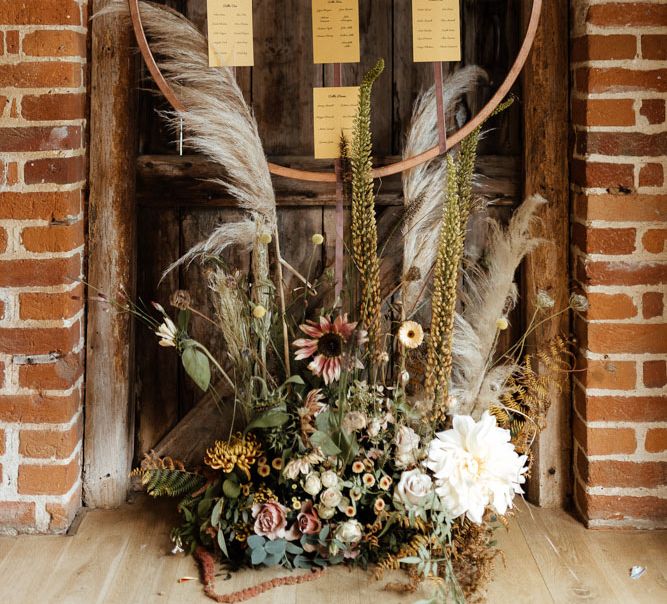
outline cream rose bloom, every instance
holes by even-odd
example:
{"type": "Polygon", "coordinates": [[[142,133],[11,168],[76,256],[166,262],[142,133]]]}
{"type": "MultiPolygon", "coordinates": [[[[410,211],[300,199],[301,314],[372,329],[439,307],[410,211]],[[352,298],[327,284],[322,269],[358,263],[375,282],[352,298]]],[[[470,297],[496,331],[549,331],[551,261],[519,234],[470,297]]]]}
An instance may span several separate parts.
{"type": "Polygon", "coordinates": [[[336,473],[330,470],[328,470],[321,474],[321,479],[322,485],[326,488],[332,488],[338,486],[338,477],[336,473]]]}
{"type": "Polygon", "coordinates": [[[331,508],[335,508],[340,504],[342,500],[342,496],[341,492],[337,489],[329,488],[320,494],[320,502],[327,507],[331,508]]]}
{"type": "Polygon", "coordinates": [[[345,544],[354,544],[359,542],[362,537],[362,526],[357,520],[351,519],[339,525],[334,534],[336,539],[345,544]]]}
{"type": "Polygon", "coordinates": [[[413,429],[407,426],[401,426],[396,433],[395,440],[396,449],[395,456],[396,466],[399,468],[405,468],[417,461],[417,454],[420,441],[419,437],[413,429]]]}
{"type": "Polygon", "coordinates": [[[303,487],[308,494],[312,496],[316,496],[320,492],[322,488],[322,484],[319,475],[315,473],[310,473],[306,478],[303,487]]]}
{"type": "Polygon", "coordinates": [[[416,468],[415,469],[403,472],[395,490],[394,498],[408,508],[423,505],[427,499],[433,492],[433,485],[431,477],[420,469],[416,468]]]}
{"type": "Polygon", "coordinates": [[[490,507],[501,516],[512,506],[512,501],[516,493],[523,493],[521,486],[525,481],[527,455],[519,456],[510,441],[510,431],[497,427],[495,418],[486,411],[477,423],[471,416],[454,416],[452,429],[438,433],[429,446],[426,464],[435,477],[436,491],[444,508],[454,518],[465,514],[472,522],[481,523],[486,508],[490,507]]]}

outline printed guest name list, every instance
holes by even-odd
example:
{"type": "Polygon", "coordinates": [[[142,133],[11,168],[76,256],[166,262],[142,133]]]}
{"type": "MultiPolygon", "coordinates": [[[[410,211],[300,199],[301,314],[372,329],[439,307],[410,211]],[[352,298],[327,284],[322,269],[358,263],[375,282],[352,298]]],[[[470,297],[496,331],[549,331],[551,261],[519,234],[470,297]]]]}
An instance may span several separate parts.
{"type": "Polygon", "coordinates": [[[252,0],[207,0],[209,55],[209,65],[213,67],[226,66],[231,67],[254,66],[252,0]]]}
{"type": "Polygon", "coordinates": [[[334,159],[339,157],[341,136],[344,135],[349,141],[352,137],[354,122],[358,103],[359,87],[335,87],[313,88],[315,159],[334,159]]]}
{"type": "Polygon", "coordinates": [[[459,0],[412,0],[413,44],[413,62],[428,62],[461,61],[460,13],[459,0]]]}
{"type": "Polygon", "coordinates": [[[358,0],[312,0],[313,55],[315,64],[340,63],[351,63],[360,61],[359,10],[358,0]]]}

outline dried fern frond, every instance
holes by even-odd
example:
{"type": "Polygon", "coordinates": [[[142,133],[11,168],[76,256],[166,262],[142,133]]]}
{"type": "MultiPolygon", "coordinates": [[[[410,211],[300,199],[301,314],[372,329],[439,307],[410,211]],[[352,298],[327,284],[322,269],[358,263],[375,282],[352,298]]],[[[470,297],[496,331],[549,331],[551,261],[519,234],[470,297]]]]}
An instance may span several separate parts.
{"type": "Polygon", "coordinates": [[[371,106],[372,85],[384,69],[384,62],[381,58],[365,76],[360,87],[358,107],[354,122],[354,135],[350,150],[350,161],[352,177],[352,256],[360,276],[361,294],[360,315],[361,323],[368,333],[370,352],[377,354],[380,348],[381,332],[381,298],[375,203],[374,184],[372,175],[371,106]]]}
{"type": "Polygon", "coordinates": [[[420,549],[429,548],[436,543],[436,538],[432,535],[428,535],[417,533],[410,538],[407,543],[400,546],[396,554],[386,553],[380,561],[376,565],[374,573],[376,579],[381,579],[386,571],[395,570],[399,569],[401,564],[400,560],[405,557],[418,556],[420,549]]]}
{"type": "Polygon", "coordinates": [[[183,464],[179,461],[174,460],[170,457],[160,458],[152,451],[146,454],[140,467],[132,471],[131,476],[140,478],[142,484],[148,494],[154,497],[164,496],[175,497],[191,493],[204,485],[206,481],[205,477],[198,473],[186,470],[183,464]]]}
{"type": "MultiPolygon", "coordinates": [[[[140,2],[141,17],[159,67],[177,97],[187,109],[183,113],[167,112],[165,116],[174,131],[178,131],[183,124],[186,143],[218,164],[221,176],[215,182],[220,183],[248,214],[248,218],[237,222],[220,225],[208,238],[191,249],[167,270],[202,256],[219,256],[224,249],[234,244],[249,250],[254,246],[258,232],[274,233],[276,226],[276,210],[275,197],[268,166],[254,117],[246,102],[230,67],[209,68],[209,48],[206,38],[186,19],[173,11],[145,2],[140,2]]],[[[129,16],[127,1],[117,1],[100,13],[129,16]]]]}

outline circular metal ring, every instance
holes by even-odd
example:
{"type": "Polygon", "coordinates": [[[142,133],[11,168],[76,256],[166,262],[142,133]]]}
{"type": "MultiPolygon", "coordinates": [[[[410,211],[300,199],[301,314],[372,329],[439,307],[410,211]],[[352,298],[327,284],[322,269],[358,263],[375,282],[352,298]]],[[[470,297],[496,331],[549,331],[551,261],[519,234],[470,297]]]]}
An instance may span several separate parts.
{"type": "MultiPolygon", "coordinates": [[[[447,140],[445,152],[455,146],[489,117],[507,95],[516,81],[527,59],[535,39],[539,22],[543,0],[533,0],[531,15],[523,42],[515,60],[505,79],[493,96],[474,118],[467,123],[447,140]]],[[[172,107],[180,113],[187,109],[179,100],[159,69],[151,50],[142,23],[138,0],[128,0],[132,23],[139,48],[147,67],[158,87],[172,107]]],[[[442,153],[439,145],[434,147],[415,156],[384,166],[373,169],[373,178],[379,178],[399,173],[411,169],[436,157],[442,153]]],[[[336,171],[327,172],[303,170],[269,163],[269,169],[272,174],[301,181],[336,183],[336,171]]]]}

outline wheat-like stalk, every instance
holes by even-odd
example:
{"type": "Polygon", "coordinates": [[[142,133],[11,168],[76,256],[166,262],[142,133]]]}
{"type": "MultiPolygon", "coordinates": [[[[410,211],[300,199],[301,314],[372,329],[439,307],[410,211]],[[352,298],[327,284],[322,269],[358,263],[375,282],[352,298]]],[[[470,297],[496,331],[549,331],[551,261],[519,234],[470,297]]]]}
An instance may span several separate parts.
{"type": "Polygon", "coordinates": [[[350,158],[352,177],[352,256],[360,276],[361,294],[360,315],[361,323],[368,332],[370,352],[377,354],[380,348],[381,302],[379,264],[377,248],[377,228],[375,212],[375,201],[371,154],[372,149],[371,132],[371,93],[373,84],[384,70],[384,62],[381,58],[364,78],[360,87],[358,109],[354,122],[354,135],[350,151],[350,158]]]}

